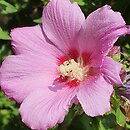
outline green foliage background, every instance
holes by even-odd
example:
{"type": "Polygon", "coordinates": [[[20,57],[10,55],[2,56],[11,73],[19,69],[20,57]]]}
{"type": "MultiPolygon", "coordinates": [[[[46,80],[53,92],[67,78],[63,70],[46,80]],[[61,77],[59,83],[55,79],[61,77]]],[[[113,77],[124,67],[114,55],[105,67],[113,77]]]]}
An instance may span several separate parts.
{"type": "MultiPolygon", "coordinates": [[[[10,41],[10,37],[9,34],[11,30],[12,29],[16,27],[30,26],[35,25],[41,23],[41,19],[43,7],[47,4],[48,0],[0,0],[0,62],[1,64],[5,57],[14,53],[11,49],[10,41]]],[[[119,107],[120,99],[117,98],[119,97],[114,96],[112,101],[115,105],[113,110],[102,117],[91,118],[87,116],[83,113],[77,107],[73,106],[65,120],[61,125],[57,126],[51,130],[126,130],[130,129],[130,124],[129,122],[125,123],[125,118],[119,107]],[[78,116],[75,116],[75,112],[76,114],[78,116]]],[[[6,98],[2,92],[0,92],[0,130],[29,130],[21,121],[18,110],[19,105],[12,101],[10,101],[6,98]]],[[[73,1],[77,1],[80,6],[86,17],[90,13],[96,9],[106,4],[112,5],[112,9],[121,12],[121,13],[127,24],[130,24],[130,0],[70,0],[73,1]]],[[[121,46],[122,55],[121,56],[121,60],[127,70],[129,68],[130,54],[130,36],[126,36],[119,39],[116,44],[121,46]]]]}

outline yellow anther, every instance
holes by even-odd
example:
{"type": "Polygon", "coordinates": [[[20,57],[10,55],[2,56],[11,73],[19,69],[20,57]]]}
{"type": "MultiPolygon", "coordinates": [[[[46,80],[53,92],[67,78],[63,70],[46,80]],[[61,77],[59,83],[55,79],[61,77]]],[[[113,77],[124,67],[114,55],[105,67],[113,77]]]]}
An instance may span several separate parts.
{"type": "Polygon", "coordinates": [[[71,80],[75,79],[75,78],[81,81],[83,80],[83,69],[79,66],[81,65],[73,60],[75,59],[70,59],[72,60],[66,61],[62,64],[59,66],[59,70],[62,76],[69,76],[71,80]]]}

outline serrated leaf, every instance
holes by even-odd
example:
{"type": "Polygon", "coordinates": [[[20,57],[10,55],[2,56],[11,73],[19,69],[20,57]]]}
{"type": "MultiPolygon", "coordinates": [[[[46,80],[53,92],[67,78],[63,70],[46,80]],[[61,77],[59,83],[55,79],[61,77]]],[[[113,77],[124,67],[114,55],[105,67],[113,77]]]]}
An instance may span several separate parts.
{"type": "Polygon", "coordinates": [[[116,120],[119,125],[122,126],[124,125],[126,121],[126,117],[125,116],[120,109],[119,107],[116,111],[116,120]]]}
{"type": "Polygon", "coordinates": [[[10,39],[9,34],[7,31],[2,30],[2,28],[0,28],[0,39],[5,40],[9,40],[10,39]]]}
{"type": "Polygon", "coordinates": [[[14,13],[18,11],[18,9],[9,3],[3,0],[0,0],[0,9],[1,9],[3,14],[7,14],[14,13]]]}

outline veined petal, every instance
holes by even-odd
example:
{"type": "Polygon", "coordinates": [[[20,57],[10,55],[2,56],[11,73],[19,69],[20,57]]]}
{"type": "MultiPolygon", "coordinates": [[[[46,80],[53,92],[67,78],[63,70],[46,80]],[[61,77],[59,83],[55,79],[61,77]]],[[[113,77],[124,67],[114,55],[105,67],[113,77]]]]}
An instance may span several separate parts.
{"type": "Polygon", "coordinates": [[[56,73],[57,69],[56,61],[53,60],[55,59],[48,59],[48,57],[40,55],[38,56],[32,54],[24,55],[26,54],[23,54],[15,56],[10,56],[6,58],[2,65],[0,69],[0,76],[1,82],[0,80],[0,85],[2,89],[9,98],[14,99],[18,102],[20,103],[21,102],[27,97],[30,92],[41,87],[52,85],[53,81],[56,77],[56,73]]]}
{"type": "Polygon", "coordinates": [[[130,26],[127,26],[128,30],[128,32],[126,33],[130,34],[130,26]]]}
{"type": "Polygon", "coordinates": [[[91,54],[91,59],[93,59],[93,61],[97,66],[97,61],[100,65],[102,62],[102,58],[100,58],[100,62],[98,59],[98,61],[96,60],[97,58],[105,55],[106,56],[111,48],[112,48],[113,44],[117,41],[118,37],[119,37],[128,33],[128,30],[125,24],[126,24],[121,15],[119,12],[114,12],[111,8],[110,6],[106,5],[101,8],[98,9],[90,14],[87,18],[80,32],[79,40],[80,46],[80,50],[88,53],[91,54]]]}
{"type": "Polygon", "coordinates": [[[101,70],[104,75],[105,80],[109,83],[113,85],[115,85],[122,86],[123,84],[120,77],[121,67],[122,69],[122,64],[118,62],[115,61],[109,57],[106,57],[104,60],[101,70]]]}
{"type": "Polygon", "coordinates": [[[82,82],[82,83],[79,87],[79,93],[78,91],[77,97],[82,107],[86,114],[92,116],[92,117],[94,116],[103,115],[104,113],[109,111],[110,109],[110,98],[113,91],[112,85],[111,85],[105,81],[103,77],[99,76],[101,77],[99,77],[95,79],[95,78],[89,81],[86,81],[82,82]]]}
{"type": "Polygon", "coordinates": [[[72,100],[75,96],[76,92],[77,92],[75,88],[63,87],[61,84],[61,89],[59,89],[55,92],[48,89],[38,89],[29,95],[24,101],[21,105],[20,109],[20,113],[22,117],[23,122],[30,127],[32,128],[30,129],[44,130],[48,130],[46,129],[51,128],[57,124],[63,122],[65,116],[68,111],[69,107],[72,105],[71,102],[72,100]]]}
{"type": "Polygon", "coordinates": [[[72,3],[68,0],[51,0],[45,8],[44,7],[43,14],[43,29],[48,38],[59,48],[65,52],[72,48],[72,49],[78,46],[76,43],[77,41],[76,39],[78,35],[80,29],[82,25],[85,20],[84,14],[82,12],[80,8],[77,4],[76,2],[72,3]]]}
{"type": "Polygon", "coordinates": [[[46,55],[50,57],[51,56],[55,56],[60,55],[61,52],[53,45],[52,44],[47,38],[44,33],[41,26],[37,25],[38,26],[26,27],[16,28],[12,30],[10,36],[11,34],[11,37],[13,49],[16,55],[17,54],[21,54],[32,53],[46,55]]]}

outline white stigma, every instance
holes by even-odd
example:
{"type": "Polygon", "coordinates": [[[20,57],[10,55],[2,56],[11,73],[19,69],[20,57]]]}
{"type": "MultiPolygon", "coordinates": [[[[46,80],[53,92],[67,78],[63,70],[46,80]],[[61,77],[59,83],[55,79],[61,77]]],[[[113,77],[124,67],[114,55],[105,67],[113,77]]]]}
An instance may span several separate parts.
{"type": "Polygon", "coordinates": [[[71,79],[69,80],[78,79],[80,81],[84,80],[83,79],[83,69],[79,66],[81,65],[73,60],[75,59],[71,59],[71,60],[66,61],[62,64],[59,66],[59,70],[62,76],[67,76],[71,79]]]}

